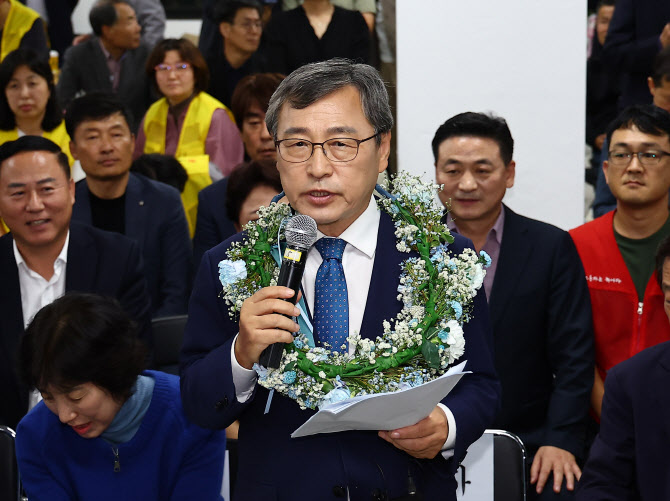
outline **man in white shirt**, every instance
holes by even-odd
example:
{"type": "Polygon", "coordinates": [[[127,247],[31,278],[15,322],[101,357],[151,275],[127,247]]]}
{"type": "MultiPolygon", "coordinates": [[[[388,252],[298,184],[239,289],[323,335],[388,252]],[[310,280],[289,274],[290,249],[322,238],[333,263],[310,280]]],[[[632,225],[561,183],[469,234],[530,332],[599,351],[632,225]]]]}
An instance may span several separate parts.
{"type": "Polygon", "coordinates": [[[0,266],[4,283],[0,291],[0,402],[0,423],[14,428],[28,408],[28,389],[20,387],[15,371],[14,355],[18,339],[39,309],[71,290],[99,293],[117,298],[129,314],[138,322],[141,334],[148,343],[150,332],[150,303],[139,248],[135,243],[121,236],[71,223],[74,189],[67,158],[55,143],[39,136],[25,136],[0,146],[0,215],[10,229],[10,233],[0,238],[0,266]]]}
{"type": "MultiPolygon", "coordinates": [[[[468,446],[475,441],[492,421],[498,408],[499,388],[492,366],[490,331],[483,290],[475,299],[473,320],[465,326],[467,368],[473,371],[424,419],[412,426],[388,431],[351,431],[292,440],[289,435],[315,412],[301,409],[294,400],[275,393],[267,410],[268,391],[256,384],[256,373],[251,369],[263,350],[274,342],[290,343],[298,326],[291,318],[298,309],[284,299],[293,296],[293,290],[279,286],[263,288],[244,302],[238,322],[230,320],[226,304],[219,296],[217,264],[225,258],[232,239],[205,253],[194,288],[182,352],[182,399],[187,416],[201,427],[222,428],[239,418],[239,469],[235,495],[237,499],[403,499],[418,492],[426,499],[456,499],[454,473],[468,446]]],[[[272,97],[265,121],[278,146],[277,165],[288,202],[296,212],[309,215],[317,222],[319,238],[344,240],[342,264],[348,295],[348,332],[372,339],[381,334],[382,319],[393,318],[403,305],[396,298],[399,281],[399,263],[409,256],[397,250],[393,223],[388,215],[379,211],[372,197],[378,175],[387,168],[392,120],[385,86],[374,68],[340,59],[303,66],[284,80],[272,97]],[[345,161],[333,159],[333,138],[351,138],[358,146],[356,154],[345,161]],[[284,139],[299,139],[299,146],[311,146],[304,158],[296,159],[281,145],[284,139]]],[[[301,288],[310,312],[318,311],[317,272],[322,260],[319,249],[311,249],[308,256],[301,288]]],[[[450,248],[456,253],[469,243],[459,236],[450,248]]]]}

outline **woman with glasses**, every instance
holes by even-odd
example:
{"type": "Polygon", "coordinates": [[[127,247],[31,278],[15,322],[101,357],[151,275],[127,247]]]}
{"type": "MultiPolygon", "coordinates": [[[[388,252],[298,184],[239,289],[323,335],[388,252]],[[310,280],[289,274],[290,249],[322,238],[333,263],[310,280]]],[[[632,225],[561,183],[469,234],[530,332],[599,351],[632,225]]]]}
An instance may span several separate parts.
{"type": "Polygon", "coordinates": [[[187,171],[189,178],[182,197],[187,213],[192,236],[194,230],[198,190],[227,175],[243,160],[244,147],[230,111],[220,102],[203,91],[208,88],[209,74],[207,66],[198,49],[190,42],[184,39],[165,39],[157,44],[147,60],[146,71],[158,92],[163,96],[149,108],[140,125],[136,141],[135,159],[144,153],[158,153],[176,156],[187,171]]]}
{"type": "Polygon", "coordinates": [[[30,500],[135,500],[139,501],[220,500],[225,450],[225,436],[223,432],[202,429],[188,422],[181,405],[178,377],[155,371],[143,371],[146,349],[136,334],[135,327],[116,301],[91,294],[74,293],[65,295],[39,311],[20,340],[19,353],[21,375],[27,386],[39,390],[44,399],[22,419],[17,429],[16,450],[23,487],[30,500]]]}

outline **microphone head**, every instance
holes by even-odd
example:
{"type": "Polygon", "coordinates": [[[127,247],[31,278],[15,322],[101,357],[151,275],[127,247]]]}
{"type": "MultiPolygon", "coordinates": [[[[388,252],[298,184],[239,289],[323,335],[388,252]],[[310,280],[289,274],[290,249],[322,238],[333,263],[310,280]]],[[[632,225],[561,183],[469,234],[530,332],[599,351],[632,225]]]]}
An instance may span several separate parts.
{"type": "Polygon", "coordinates": [[[317,225],[313,218],[307,215],[300,214],[291,218],[287,224],[285,231],[285,236],[287,244],[291,247],[298,247],[306,250],[312,247],[317,239],[317,225]]]}

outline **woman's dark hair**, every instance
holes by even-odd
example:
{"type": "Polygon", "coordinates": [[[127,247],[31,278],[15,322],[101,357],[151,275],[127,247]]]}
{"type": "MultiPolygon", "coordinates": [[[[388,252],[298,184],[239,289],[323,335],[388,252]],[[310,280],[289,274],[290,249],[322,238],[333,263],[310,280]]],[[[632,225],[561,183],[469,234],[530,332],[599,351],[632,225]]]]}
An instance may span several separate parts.
{"type": "Polygon", "coordinates": [[[190,64],[193,70],[194,76],[194,93],[207,90],[209,83],[209,69],[202,55],[196,46],[191,42],[185,39],[179,39],[169,38],[161,41],[155,46],[148,58],[145,66],[145,70],[154,88],[159,94],[161,93],[156,81],[156,72],[155,67],[163,62],[166,52],[173,50],[178,52],[182,60],[190,64]]]}
{"type": "Polygon", "coordinates": [[[13,130],[16,126],[15,117],[9,106],[5,91],[16,70],[21,66],[25,66],[46,80],[50,94],[49,98],[46,104],[45,113],[41,126],[44,131],[52,131],[62,122],[63,117],[57,100],[52,71],[47,61],[32,49],[20,48],[9,53],[0,65],[0,111],[0,130],[13,130]]]}
{"type": "Polygon", "coordinates": [[[237,126],[241,130],[244,119],[248,117],[250,108],[256,104],[265,114],[268,107],[271,96],[285,77],[282,73],[260,73],[249,75],[241,79],[235,88],[231,98],[231,110],[235,118],[237,126]]]}
{"type": "Polygon", "coordinates": [[[182,165],[175,157],[156,153],[150,154],[143,154],[134,161],[131,166],[131,172],[135,172],[143,175],[149,178],[175,187],[180,193],[183,192],[185,185],[188,179],[188,174],[182,165]]]}
{"type": "Polygon", "coordinates": [[[268,186],[274,189],[279,193],[282,189],[278,171],[274,166],[268,167],[252,161],[253,162],[244,163],[235,168],[229,176],[225,203],[228,216],[231,221],[235,223],[239,223],[239,216],[242,205],[253,189],[259,186],[268,186]]]}
{"type": "Polygon", "coordinates": [[[115,400],[123,402],[130,396],[138,376],[144,368],[146,348],[137,335],[136,326],[116,300],[92,294],[69,293],[40,310],[29,325],[19,344],[19,372],[25,383],[42,391],[50,386],[62,392],[67,392],[77,385],[90,382],[110,393],[115,400]]]}

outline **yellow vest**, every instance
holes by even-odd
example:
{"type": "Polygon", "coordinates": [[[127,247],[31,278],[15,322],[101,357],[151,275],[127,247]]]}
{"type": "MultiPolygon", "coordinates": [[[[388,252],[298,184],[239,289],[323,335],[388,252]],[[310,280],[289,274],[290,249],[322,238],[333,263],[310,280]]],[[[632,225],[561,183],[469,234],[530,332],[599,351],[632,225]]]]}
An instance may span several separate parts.
{"type": "Polygon", "coordinates": [[[2,32],[2,38],[0,44],[0,61],[2,61],[10,52],[19,48],[20,42],[39,17],[38,13],[15,0],[10,0],[11,7],[2,32]]]}
{"type": "MultiPolygon", "coordinates": [[[[66,130],[64,121],[62,121],[56,128],[51,131],[45,131],[41,136],[50,140],[59,145],[61,149],[67,156],[69,161],[70,167],[72,167],[74,160],[71,154],[69,144],[70,142],[70,138],[66,130]]],[[[14,128],[13,130],[0,130],[0,145],[6,142],[18,139],[18,129],[14,128]]]]}
{"type": "MultiPolygon", "coordinates": [[[[212,183],[209,173],[209,158],[205,151],[205,143],[214,111],[218,109],[224,109],[234,122],[232,114],[225,105],[206,93],[200,92],[190,102],[179,136],[177,148],[174,155],[180,162],[188,174],[188,179],[181,195],[189,226],[191,238],[194,234],[197,214],[198,194],[200,190],[212,183]]],[[[154,153],[165,154],[165,145],[168,110],[169,106],[166,99],[162,98],[151,106],[144,117],[145,154],[154,153]]]]}

